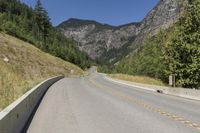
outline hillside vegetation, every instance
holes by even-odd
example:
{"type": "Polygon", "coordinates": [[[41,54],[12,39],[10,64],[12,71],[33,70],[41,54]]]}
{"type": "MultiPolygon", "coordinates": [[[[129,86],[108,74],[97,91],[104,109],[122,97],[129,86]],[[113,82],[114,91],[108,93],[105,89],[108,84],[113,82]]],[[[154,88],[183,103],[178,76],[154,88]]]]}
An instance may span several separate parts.
{"type": "Polygon", "coordinates": [[[47,11],[43,8],[41,3],[40,0],[37,0],[35,7],[33,9],[22,3],[18,0],[0,0],[0,31],[2,31],[8,34],[12,35],[25,41],[29,42],[34,45],[40,49],[53,55],[75,64],[79,66],[84,69],[90,67],[91,62],[92,62],[88,56],[83,52],[79,51],[79,50],[74,43],[76,42],[66,38],[61,32],[53,27],[50,21],[47,11]]]}
{"type": "Polygon", "coordinates": [[[84,73],[80,68],[76,66],[61,59],[52,56],[43,52],[37,48],[28,43],[27,43],[16,38],[3,33],[0,33],[0,47],[1,45],[0,52],[0,110],[1,110],[8,105],[27,91],[32,87],[43,80],[44,80],[53,76],[62,75],[68,76],[79,75],[83,75],[84,73]]]}
{"type": "Polygon", "coordinates": [[[160,79],[166,83],[168,83],[168,79],[169,75],[175,74],[176,78],[176,86],[179,86],[189,88],[200,88],[200,12],[200,0],[194,0],[189,2],[185,1],[182,4],[184,11],[180,16],[179,20],[173,25],[169,28],[165,30],[161,30],[157,35],[146,37],[144,43],[141,47],[134,51],[126,57],[121,60],[116,66],[100,67],[99,70],[111,73],[123,73],[133,75],[139,75],[152,77],[158,79],[160,79]]]}

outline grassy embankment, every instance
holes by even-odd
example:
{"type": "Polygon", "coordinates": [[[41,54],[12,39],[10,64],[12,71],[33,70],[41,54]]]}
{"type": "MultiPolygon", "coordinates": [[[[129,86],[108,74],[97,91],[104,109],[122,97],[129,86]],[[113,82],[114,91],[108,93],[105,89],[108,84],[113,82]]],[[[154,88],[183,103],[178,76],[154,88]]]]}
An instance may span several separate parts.
{"type": "Polygon", "coordinates": [[[160,80],[144,76],[135,76],[123,74],[109,74],[108,76],[112,78],[122,80],[134,82],[139,83],[154,85],[164,86],[165,84],[160,80]]]}
{"type": "Polygon", "coordinates": [[[62,75],[68,76],[83,75],[84,73],[80,68],[72,64],[50,55],[45,53],[33,46],[14,37],[7,35],[3,33],[0,33],[0,89],[0,110],[1,110],[18,98],[38,83],[44,80],[53,76],[62,75]]]}

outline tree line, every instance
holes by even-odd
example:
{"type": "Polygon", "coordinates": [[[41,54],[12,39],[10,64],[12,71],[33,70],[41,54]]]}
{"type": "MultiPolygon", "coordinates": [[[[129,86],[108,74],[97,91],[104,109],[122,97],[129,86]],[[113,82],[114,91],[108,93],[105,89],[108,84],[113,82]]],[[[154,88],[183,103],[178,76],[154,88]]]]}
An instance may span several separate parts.
{"type": "Polygon", "coordinates": [[[76,46],[74,41],[66,38],[60,31],[53,27],[50,21],[50,16],[49,18],[48,13],[42,5],[41,1],[37,0],[34,9],[21,2],[18,0],[0,0],[0,31],[1,31],[19,38],[32,44],[46,52],[70,62],[71,62],[79,66],[84,69],[90,67],[92,60],[83,52],[79,51],[79,50],[76,46]]]}

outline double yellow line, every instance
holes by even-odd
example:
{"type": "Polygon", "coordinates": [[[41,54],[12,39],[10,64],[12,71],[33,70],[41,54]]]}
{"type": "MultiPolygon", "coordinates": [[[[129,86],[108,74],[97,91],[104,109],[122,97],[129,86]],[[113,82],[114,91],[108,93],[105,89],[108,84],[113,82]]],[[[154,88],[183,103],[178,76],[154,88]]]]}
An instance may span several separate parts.
{"type": "Polygon", "coordinates": [[[164,111],[160,110],[162,109],[156,108],[150,105],[139,99],[134,98],[126,95],[120,92],[115,90],[115,91],[111,88],[98,83],[90,78],[89,81],[94,85],[110,94],[119,98],[130,103],[133,103],[140,106],[144,107],[146,109],[159,114],[166,117],[170,119],[181,123],[188,127],[191,127],[197,129],[199,132],[200,130],[200,124],[195,123],[185,119],[184,117],[181,117],[177,115],[164,111]]]}

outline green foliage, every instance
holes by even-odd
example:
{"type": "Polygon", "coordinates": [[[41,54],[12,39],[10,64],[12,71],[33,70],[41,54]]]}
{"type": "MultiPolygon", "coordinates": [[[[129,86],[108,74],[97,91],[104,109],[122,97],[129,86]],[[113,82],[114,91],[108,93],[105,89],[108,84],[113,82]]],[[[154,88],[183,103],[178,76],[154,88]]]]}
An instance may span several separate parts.
{"type": "MultiPolygon", "coordinates": [[[[35,11],[35,18],[38,25],[39,30],[38,33],[38,34],[42,33],[44,43],[46,46],[46,40],[49,35],[50,29],[52,28],[51,26],[50,19],[46,10],[43,8],[41,3],[40,0],[37,0],[37,2],[35,6],[34,13],[35,11]]],[[[47,44],[46,48],[48,46],[47,44]]]]}
{"type": "Polygon", "coordinates": [[[145,42],[143,46],[141,47],[131,55],[130,55],[127,57],[122,59],[122,61],[116,67],[116,72],[121,73],[136,75],[144,75],[155,78],[164,80],[165,81],[167,80],[166,78],[165,71],[166,67],[164,64],[163,58],[165,47],[164,43],[165,43],[173,36],[169,36],[169,35],[173,35],[173,33],[168,31],[160,31],[156,36],[148,38],[145,42]]]}
{"type": "Polygon", "coordinates": [[[168,61],[170,68],[169,67],[169,72],[176,74],[177,84],[178,85],[186,87],[196,87],[196,88],[200,86],[200,1],[198,0],[192,0],[190,4],[186,4],[185,9],[185,11],[183,15],[178,23],[178,34],[175,39],[174,37],[172,41],[172,42],[169,46],[170,53],[166,53],[166,56],[167,54],[169,60],[168,61]]]}
{"type": "Polygon", "coordinates": [[[44,51],[68,61],[80,66],[80,67],[84,69],[90,66],[91,62],[92,62],[90,58],[84,53],[80,51],[79,50],[75,45],[74,42],[68,39],[59,31],[54,28],[51,24],[50,19],[47,12],[42,6],[40,0],[37,1],[36,5],[34,10],[30,8],[26,5],[17,0],[0,0],[0,31],[2,31],[19,38],[23,40],[31,43],[44,51]]]}

